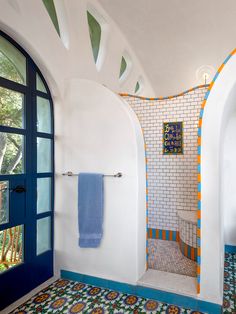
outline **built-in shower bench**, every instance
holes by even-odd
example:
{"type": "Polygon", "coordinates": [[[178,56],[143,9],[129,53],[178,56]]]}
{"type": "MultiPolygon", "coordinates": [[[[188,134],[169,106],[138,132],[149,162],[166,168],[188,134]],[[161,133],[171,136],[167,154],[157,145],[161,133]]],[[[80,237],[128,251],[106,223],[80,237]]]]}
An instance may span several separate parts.
{"type": "Polygon", "coordinates": [[[179,246],[181,251],[183,255],[189,258],[194,261],[198,260],[197,259],[197,210],[180,210],[176,213],[178,214],[179,236],[179,246]]]}

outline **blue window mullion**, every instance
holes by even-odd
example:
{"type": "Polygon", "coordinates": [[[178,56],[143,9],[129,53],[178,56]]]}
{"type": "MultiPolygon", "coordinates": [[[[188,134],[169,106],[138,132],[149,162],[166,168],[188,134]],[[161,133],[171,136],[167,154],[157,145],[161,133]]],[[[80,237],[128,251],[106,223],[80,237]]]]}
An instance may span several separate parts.
{"type": "Polygon", "coordinates": [[[37,91],[39,90],[35,91],[34,95],[37,96],[41,97],[42,98],[50,100],[50,96],[48,94],[41,91],[37,91]]]}
{"type": "Polygon", "coordinates": [[[50,177],[48,178],[53,178],[54,174],[55,173],[52,172],[48,173],[37,173],[36,176],[38,178],[45,178],[50,177]]]}
{"type": "Polygon", "coordinates": [[[27,191],[26,212],[27,226],[25,244],[26,248],[25,253],[30,261],[34,260],[36,249],[36,224],[35,220],[36,208],[36,180],[34,175],[36,171],[35,167],[36,161],[36,147],[35,127],[36,123],[35,112],[35,97],[31,95],[35,91],[36,85],[36,74],[31,60],[27,60],[27,73],[28,85],[29,87],[26,96],[26,147],[26,185],[27,191]]]}
{"type": "Polygon", "coordinates": [[[0,77],[0,86],[4,88],[8,89],[25,94],[26,94],[27,90],[27,86],[21,84],[7,79],[2,77],[0,77]]]}
{"type": "Polygon", "coordinates": [[[44,138],[53,139],[53,134],[45,133],[41,132],[37,132],[36,135],[37,137],[44,138]]]}
{"type": "Polygon", "coordinates": [[[17,128],[5,126],[0,125],[0,132],[9,133],[17,134],[22,135],[26,135],[26,130],[24,129],[17,128]]]}

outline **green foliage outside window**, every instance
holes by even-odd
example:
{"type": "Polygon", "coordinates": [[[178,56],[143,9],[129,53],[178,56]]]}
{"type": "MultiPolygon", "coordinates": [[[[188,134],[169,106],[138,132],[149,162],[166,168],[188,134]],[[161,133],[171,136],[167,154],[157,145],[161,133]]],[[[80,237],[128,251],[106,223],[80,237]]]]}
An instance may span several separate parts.
{"type": "MultiPolygon", "coordinates": [[[[0,174],[22,173],[22,157],[23,149],[22,136],[17,134],[0,132],[0,174]]],[[[22,128],[23,126],[23,121],[24,99],[22,94],[2,87],[0,87],[0,125],[9,127],[22,128]]],[[[21,73],[18,69],[5,55],[2,51],[0,45],[0,70],[1,68],[0,76],[5,77],[13,81],[17,82],[22,83],[22,78],[21,73]]]]}

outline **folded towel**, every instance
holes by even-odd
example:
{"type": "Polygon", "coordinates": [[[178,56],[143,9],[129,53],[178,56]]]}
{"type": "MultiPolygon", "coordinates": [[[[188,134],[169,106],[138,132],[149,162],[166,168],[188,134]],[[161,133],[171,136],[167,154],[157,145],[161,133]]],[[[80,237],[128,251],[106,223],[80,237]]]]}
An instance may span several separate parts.
{"type": "Polygon", "coordinates": [[[85,248],[95,248],[99,246],[102,238],[103,231],[102,227],[103,223],[104,190],[103,181],[103,174],[79,173],[78,198],[78,208],[79,230],[79,246],[85,248]]]}

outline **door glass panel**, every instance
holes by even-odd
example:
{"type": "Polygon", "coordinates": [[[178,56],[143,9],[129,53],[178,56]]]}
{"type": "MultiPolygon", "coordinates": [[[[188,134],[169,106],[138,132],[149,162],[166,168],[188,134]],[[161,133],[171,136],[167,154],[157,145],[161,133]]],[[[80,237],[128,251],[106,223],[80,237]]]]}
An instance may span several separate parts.
{"type": "Polygon", "coordinates": [[[49,211],[51,210],[51,178],[38,178],[37,181],[37,214],[49,211]]]}
{"type": "Polygon", "coordinates": [[[5,271],[23,262],[23,229],[24,231],[23,225],[19,225],[11,228],[0,231],[0,273],[5,271]]]}
{"type": "Polygon", "coordinates": [[[23,159],[24,151],[23,146],[24,148],[24,142],[23,144],[24,139],[23,135],[8,133],[6,133],[0,132],[0,174],[19,174],[24,172],[24,164],[23,159]]]}
{"type": "Polygon", "coordinates": [[[1,87],[0,88],[0,125],[18,128],[23,128],[24,126],[24,121],[23,117],[24,113],[24,95],[18,92],[12,91],[12,90],[1,87]]]}
{"type": "Polygon", "coordinates": [[[37,220],[37,255],[38,255],[51,249],[51,218],[49,217],[45,217],[47,218],[44,218],[37,220]]]}
{"type": "Polygon", "coordinates": [[[37,130],[38,132],[51,133],[51,108],[49,100],[41,97],[37,97],[37,130]]]}
{"type": "Polygon", "coordinates": [[[38,136],[37,141],[37,172],[40,173],[46,172],[50,172],[52,171],[51,158],[51,140],[49,139],[43,138],[39,138],[38,136]]]}
{"type": "Polygon", "coordinates": [[[9,182],[7,181],[0,181],[0,224],[4,224],[9,222],[9,182]]]}
{"type": "Polygon", "coordinates": [[[43,82],[38,73],[36,75],[36,88],[39,92],[40,91],[44,93],[47,93],[47,91],[45,86],[43,82]]]}
{"type": "Polygon", "coordinates": [[[8,41],[0,35],[0,76],[9,80],[22,84],[26,85],[26,59],[24,55],[8,41]]]}

